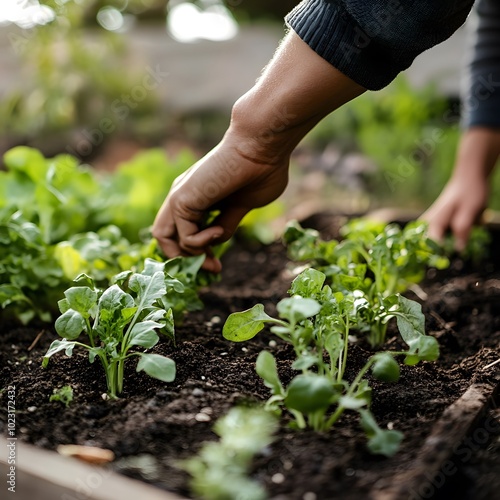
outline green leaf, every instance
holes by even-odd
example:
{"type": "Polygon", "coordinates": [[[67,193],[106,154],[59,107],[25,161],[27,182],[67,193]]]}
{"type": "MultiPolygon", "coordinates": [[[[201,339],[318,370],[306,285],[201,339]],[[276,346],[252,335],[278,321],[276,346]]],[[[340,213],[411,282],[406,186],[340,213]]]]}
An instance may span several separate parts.
{"type": "Polygon", "coordinates": [[[413,365],[422,360],[429,361],[435,361],[439,356],[439,345],[436,339],[430,336],[422,336],[409,341],[409,353],[405,359],[405,364],[409,365],[413,365]]]}
{"type": "Polygon", "coordinates": [[[156,328],[160,328],[163,326],[157,322],[151,321],[143,321],[143,322],[135,324],[130,333],[130,337],[129,344],[141,346],[146,348],[150,348],[154,346],[158,342],[159,338],[155,331],[156,328]]]}
{"type": "Polygon", "coordinates": [[[126,293],[120,289],[118,285],[113,285],[104,291],[99,300],[98,304],[101,311],[104,310],[112,312],[122,309],[135,307],[135,302],[132,296],[126,293]]]}
{"type": "Polygon", "coordinates": [[[287,389],[287,395],[285,399],[285,404],[287,408],[298,411],[305,414],[313,413],[319,410],[327,410],[331,403],[332,397],[335,393],[331,382],[327,377],[315,374],[302,374],[295,377],[291,382],[287,389]]]}
{"type": "Polygon", "coordinates": [[[152,277],[140,274],[133,274],[129,280],[129,288],[137,293],[137,304],[140,310],[141,309],[152,306],[154,302],[162,297],[166,294],[165,277],[164,272],[155,272],[152,277]]]}
{"type": "Polygon", "coordinates": [[[57,340],[53,341],[44,356],[42,363],[42,368],[46,368],[48,365],[50,357],[57,353],[64,350],[67,356],[71,356],[75,344],[74,342],[70,342],[65,339],[61,340],[63,341],[57,340]]]}
{"type": "Polygon", "coordinates": [[[72,287],[66,290],[64,293],[70,308],[80,313],[83,317],[88,317],[90,309],[96,304],[97,300],[97,292],[88,287],[84,287],[72,287]]]}
{"type": "Polygon", "coordinates": [[[310,268],[301,273],[293,280],[289,291],[290,295],[299,295],[303,297],[315,297],[322,292],[321,291],[326,278],[325,274],[315,269],[310,268]]]}
{"type": "Polygon", "coordinates": [[[263,304],[256,304],[255,306],[248,310],[231,314],[227,319],[223,328],[223,336],[227,339],[236,342],[246,341],[252,338],[264,328],[265,322],[276,322],[276,320],[265,313],[263,304]]]}
{"type": "Polygon", "coordinates": [[[85,328],[85,321],[83,316],[78,312],[72,309],[69,309],[56,319],[55,328],[58,334],[62,337],[71,340],[77,339],[85,328]]]}
{"type": "Polygon", "coordinates": [[[277,305],[277,309],[281,317],[288,319],[291,322],[297,322],[315,315],[320,311],[321,305],[317,301],[313,299],[296,296],[291,298],[286,298],[280,301],[277,305]]]}
{"type": "Polygon", "coordinates": [[[398,450],[403,437],[401,432],[393,430],[382,430],[378,425],[372,415],[368,410],[359,410],[361,418],[361,424],[369,439],[368,447],[371,452],[375,454],[380,454],[389,457],[393,456],[398,450]]]}
{"type": "Polygon", "coordinates": [[[256,372],[264,381],[265,385],[273,391],[273,394],[282,394],[284,391],[278,374],[276,361],[273,355],[267,351],[261,351],[258,356],[256,363],[256,372]]]}
{"type": "Polygon", "coordinates": [[[416,339],[421,336],[425,335],[425,318],[422,312],[421,305],[398,294],[398,305],[399,305],[397,317],[397,322],[399,330],[404,341],[409,345],[411,341],[416,339]]]}
{"type": "Polygon", "coordinates": [[[400,374],[400,370],[399,365],[391,354],[385,353],[381,353],[374,356],[376,360],[372,367],[372,372],[374,377],[379,380],[385,382],[398,382],[400,374]]]}
{"type": "Polygon", "coordinates": [[[150,376],[164,382],[171,382],[175,380],[176,370],[175,362],[171,359],[157,354],[148,354],[140,353],[140,359],[137,366],[137,371],[145,371],[150,376]]]}

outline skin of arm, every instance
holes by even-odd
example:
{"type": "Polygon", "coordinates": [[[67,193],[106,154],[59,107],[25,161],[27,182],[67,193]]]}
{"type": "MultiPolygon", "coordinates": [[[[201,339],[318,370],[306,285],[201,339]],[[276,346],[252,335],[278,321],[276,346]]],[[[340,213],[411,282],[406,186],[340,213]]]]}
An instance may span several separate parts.
{"type": "Polygon", "coordinates": [[[230,125],[221,142],[210,152],[176,180],[157,215],[152,230],[166,256],[208,254],[203,267],[212,272],[221,271],[221,263],[211,254],[210,247],[228,240],[233,234],[242,218],[252,209],[266,205],[281,195],[287,184],[290,155],[302,138],[324,117],[342,105],[363,93],[365,89],[343,74],[318,55],[291,30],[254,87],[239,99],[233,107],[230,125]],[[209,227],[203,227],[203,221],[211,210],[217,210],[219,214],[209,227]]]}
{"type": "Polygon", "coordinates": [[[483,127],[473,127],[465,131],[461,139],[453,174],[439,197],[427,211],[421,217],[429,222],[429,236],[437,241],[441,241],[446,232],[450,229],[455,238],[455,246],[458,251],[462,251],[467,242],[472,226],[481,215],[487,203],[489,191],[489,178],[500,155],[500,129],[494,129],[483,127]]]}

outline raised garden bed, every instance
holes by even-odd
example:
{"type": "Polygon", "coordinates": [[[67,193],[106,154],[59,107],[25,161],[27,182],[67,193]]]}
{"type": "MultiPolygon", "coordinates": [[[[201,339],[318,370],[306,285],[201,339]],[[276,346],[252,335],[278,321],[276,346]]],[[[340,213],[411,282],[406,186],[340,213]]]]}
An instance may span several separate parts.
{"type": "MultiPolygon", "coordinates": [[[[410,292],[411,298],[421,301],[426,315],[428,332],[438,338],[442,354],[437,362],[402,367],[398,384],[370,383],[374,389],[373,412],[380,426],[398,429],[406,435],[399,452],[391,458],[369,455],[357,418],[346,412],[331,433],[297,432],[282,425],[273,446],[256,460],[251,474],[263,484],[273,499],[406,499],[415,498],[494,499],[500,490],[500,420],[497,388],[500,378],[500,364],[492,365],[500,356],[500,263],[496,259],[500,236],[494,231],[491,258],[479,268],[464,267],[460,259],[453,260],[450,270],[429,273],[419,297],[410,292]]],[[[86,354],[75,350],[74,359],[56,355],[46,370],[41,368],[41,358],[56,335],[50,329],[43,332],[35,346],[29,348],[42,329],[2,327],[0,339],[1,387],[16,386],[17,439],[52,451],[60,444],[84,444],[111,449],[117,458],[108,468],[185,497],[190,497],[187,474],[179,470],[177,461],[195,455],[203,441],[216,439],[211,425],[237,402],[265,401],[270,393],[255,372],[255,359],[264,347],[275,355],[283,379],[291,378],[291,348],[265,333],[246,343],[237,345],[221,338],[222,324],[229,313],[249,308],[261,301],[271,315],[277,302],[285,296],[292,276],[283,246],[279,243],[266,247],[234,246],[225,257],[223,279],[202,293],[205,311],[190,314],[182,327],[177,327],[177,347],[164,340],[154,350],[170,357],[177,363],[177,380],[168,385],[131,370],[122,397],[115,402],[101,399],[107,385],[99,365],[89,365],[86,354]],[[74,388],[75,399],[69,407],[48,400],[54,389],[69,384],[74,388]]],[[[371,353],[363,343],[352,345],[347,378],[352,378],[371,353]]],[[[340,220],[334,216],[313,217],[309,223],[335,237],[340,220]]],[[[1,417],[1,431],[6,434],[6,411],[1,417]]],[[[7,408],[6,392],[2,392],[2,408],[7,408]]],[[[388,343],[397,341],[389,329],[388,343]]]]}

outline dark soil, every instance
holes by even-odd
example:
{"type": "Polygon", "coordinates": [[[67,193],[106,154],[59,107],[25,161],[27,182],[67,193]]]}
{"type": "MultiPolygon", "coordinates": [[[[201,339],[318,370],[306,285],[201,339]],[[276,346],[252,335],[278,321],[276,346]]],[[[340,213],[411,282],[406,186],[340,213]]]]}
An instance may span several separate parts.
{"type": "MultiPolygon", "coordinates": [[[[229,343],[221,337],[222,324],[229,313],[248,308],[260,301],[272,315],[276,303],[285,296],[292,276],[282,244],[254,248],[236,244],[225,257],[222,281],[201,294],[206,306],[204,311],[191,314],[177,331],[177,347],[164,340],[154,350],[176,360],[178,374],[174,384],[160,383],[129,367],[123,397],[117,401],[104,401],[101,396],[106,390],[104,375],[98,363],[90,365],[85,354],[76,350],[72,359],[57,354],[46,370],[41,368],[41,358],[56,334],[48,328],[32,350],[27,350],[40,329],[3,327],[0,336],[0,387],[16,386],[18,438],[50,450],[67,443],[92,445],[114,450],[117,459],[112,466],[123,473],[189,497],[186,474],[177,468],[176,462],[196,453],[204,441],[217,439],[211,430],[214,421],[236,403],[265,400],[270,395],[253,368],[261,349],[268,349],[277,357],[280,371],[285,379],[292,376],[290,349],[265,332],[246,344],[229,343]],[[52,390],[68,384],[74,388],[75,398],[69,408],[49,400],[52,390]]],[[[380,425],[400,430],[406,435],[400,451],[392,458],[369,455],[356,415],[345,413],[332,432],[324,434],[293,431],[286,426],[286,415],[274,445],[255,461],[253,476],[264,484],[272,499],[366,499],[375,485],[387,482],[395,473],[408,469],[437,418],[474,382],[498,383],[500,369],[499,364],[486,371],[482,368],[500,357],[500,265],[492,259],[478,269],[467,267],[457,258],[448,271],[436,273],[432,270],[421,288],[429,297],[423,303],[429,333],[438,337],[441,347],[441,357],[437,362],[402,368],[398,384],[385,384],[373,381],[373,412],[380,425]]],[[[487,442],[476,443],[464,460],[465,453],[455,457],[458,471],[447,484],[432,487],[434,498],[475,499],[495,499],[500,491],[500,433],[490,431],[487,442]]],[[[352,378],[371,353],[361,343],[352,345],[348,377],[352,378]]],[[[338,218],[309,221],[335,236],[338,218]]],[[[492,407],[483,418],[499,423],[499,412],[492,407]]],[[[388,344],[397,342],[394,330],[390,330],[388,344]]],[[[5,417],[2,411],[0,430],[5,432],[5,417]]]]}

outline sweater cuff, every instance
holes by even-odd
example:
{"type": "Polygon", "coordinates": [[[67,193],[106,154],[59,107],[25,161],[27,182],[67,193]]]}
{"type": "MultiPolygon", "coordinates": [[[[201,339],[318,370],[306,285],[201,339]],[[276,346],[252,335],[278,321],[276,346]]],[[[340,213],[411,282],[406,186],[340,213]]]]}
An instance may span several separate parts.
{"type": "Polygon", "coordinates": [[[404,49],[395,50],[386,44],[382,44],[364,31],[340,2],[332,2],[321,0],[304,0],[286,16],[285,21],[290,28],[319,55],[344,74],[360,85],[370,90],[378,90],[386,86],[402,71],[408,68],[420,51],[404,49]]]}

